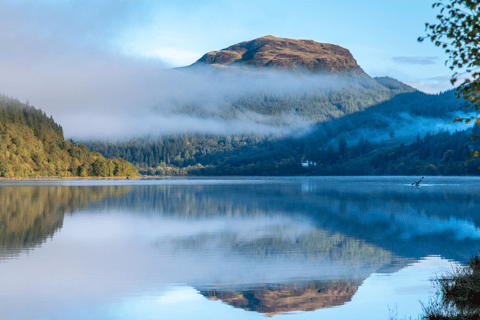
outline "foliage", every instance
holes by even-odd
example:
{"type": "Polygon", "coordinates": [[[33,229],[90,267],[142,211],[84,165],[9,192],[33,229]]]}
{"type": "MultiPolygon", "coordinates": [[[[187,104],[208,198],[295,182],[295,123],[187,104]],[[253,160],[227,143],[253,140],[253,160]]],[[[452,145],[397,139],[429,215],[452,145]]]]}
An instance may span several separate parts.
{"type": "MultiPolygon", "coordinates": [[[[437,14],[438,24],[432,24],[426,23],[427,36],[417,38],[420,42],[428,37],[437,47],[442,47],[449,56],[446,62],[452,70],[465,68],[465,73],[471,76],[471,79],[465,79],[458,87],[458,97],[462,97],[474,104],[474,108],[478,108],[478,93],[480,90],[480,73],[478,69],[480,65],[480,53],[479,49],[480,37],[480,5],[477,0],[453,0],[448,5],[438,1],[431,6],[434,8],[440,7],[440,14],[437,14]]],[[[454,85],[459,79],[460,74],[455,72],[451,80],[454,85]]]]}
{"type": "Polygon", "coordinates": [[[201,159],[215,154],[219,156],[225,152],[236,150],[248,145],[256,145],[261,142],[266,140],[275,138],[275,136],[265,135],[237,135],[227,136],[196,134],[180,134],[160,137],[156,139],[136,139],[125,142],[113,142],[95,141],[86,143],[92,150],[96,150],[105,157],[120,157],[136,165],[144,174],[157,175],[185,175],[186,171],[178,168],[196,167],[201,166],[201,159]]]}
{"type": "Polygon", "coordinates": [[[22,103],[17,99],[10,98],[4,95],[0,95],[0,123],[3,124],[25,125],[32,129],[35,135],[41,139],[43,139],[42,130],[52,130],[57,135],[59,139],[63,140],[63,130],[61,126],[55,123],[52,117],[48,117],[41,109],[37,109],[27,103],[22,103]]]}
{"type": "Polygon", "coordinates": [[[118,158],[106,159],[98,153],[94,152],[90,153],[88,148],[83,145],[78,145],[72,140],[64,141],[62,128],[43,112],[32,107],[27,104],[23,104],[16,100],[0,96],[0,112],[0,177],[8,178],[21,177],[52,176],[70,177],[79,176],[97,176],[101,177],[114,176],[137,176],[138,172],[133,166],[123,159],[118,158]]]}
{"type": "MultiPolygon", "coordinates": [[[[480,75],[480,5],[477,0],[454,0],[447,4],[440,2],[436,2],[431,6],[434,8],[440,8],[440,12],[437,16],[438,24],[432,24],[426,23],[427,36],[417,38],[421,42],[428,37],[437,47],[442,47],[449,56],[445,63],[452,70],[464,70],[463,74],[456,72],[451,76],[451,82],[454,86],[460,79],[461,83],[457,87],[457,97],[464,99],[467,105],[475,109],[479,109],[480,75]],[[461,80],[459,76],[465,76],[461,80]]],[[[473,120],[474,117],[463,119],[456,116],[454,122],[463,120],[467,123],[473,120]]],[[[469,156],[480,157],[480,153],[476,151],[469,156]]],[[[476,119],[477,125],[480,125],[480,119],[476,119]]],[[[471,139],[475,140],[477,136],[472,136],[471,139]]]]}

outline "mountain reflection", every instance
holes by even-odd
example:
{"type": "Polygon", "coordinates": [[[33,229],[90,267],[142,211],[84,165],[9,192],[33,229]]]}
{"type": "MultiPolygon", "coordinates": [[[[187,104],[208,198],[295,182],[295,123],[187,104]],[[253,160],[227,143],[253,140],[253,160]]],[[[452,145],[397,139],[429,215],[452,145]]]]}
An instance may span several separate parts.
{"type": "Polygon", "coordinates": [[[268,286],[252,289],[246,289],[242,291],[200,291],[201,294],[212,300],[218,300],[235,307],[244,309],[248,311],[254,311],[265,314],[269,316],[282,313],[298,311],[312,311],[324,308],[339,306],[350,301],[360,285],[361,281],[313,281],[303,284],[275,286],[268,286]]]}
{"type": "MultiPolygon", "coordinates": [[[[135,294],[183,284],[195,289],[208,299],[221,301],[232,306],[268,315],[297,311],[308,311],[342,305],[351,300],[364,280],[373,274],[395,272],[416,260],[435,255],[460,262],[480,249],[480,219],[477,214],[480,204],[480,193],[472,183],[456,184],[431,177],[432,185],[419,188],[410,187],[400,178],[374,180],[354,178],[283,178],[274,179],[165,180],[122,182],[131,184],[79,186],[20,186],[0,185],[0,257],[40,244],[62,227],[70,230],[57,237],[69,240],[70,259],[62,259],[62,270],[77,270],[85,284],[85,295],[95,300],[109,297],[122,290],[135,294]],[[88,290],[95,285],[112,291],[96,295],[88,290]]],[[[68,275],[55,284],[65,290],[57,295],[64,297],[77,282],[68,275]]],[[[10,290],[15,293],[18,286],[12,281],[10,290]]],[[[59,254],[64,254],[64,247],[58,245],[59,254]]]]}
{"type": "Polygon", "coordinates": [[[448,259],[463,261],[480,249],[480,217],[477,213],[480,208],[480,191],[471,184],[456,184],[433,177],[428,178],[434,183],[420,188],[414,188],[405,183],[408,177],[397,177],[388,179],[380,178],[378,183],[372,183],[372,179],[326,178],[314,178],[267,180],[262,183],[256,180],[245,183],[230,183],[212,184],[208,183],[152,185],[136,186],[125,197],[110,199],[99,204],[99,209],[110,209],[127,210],[131,212],[180,219],[204,219],[246,217],[288,216],[311,221],[319,228],[334,233],[342,234],[391,251],[400,256],[417,259],[430,255],[438,255],[448,259]],[[459,251],[459,246],[465,249],[459,251]]]}
{"type": "MultiPolygon", "coordinates": [[[[241,231],[201,234],[192,237],[174,238],[169,240],[173,246],[172,251],[176,253],[187,250],[207,250],[224,251],[229,254],[236,254],[245,258],[258,259],[267,259],[284,258],[300,260],[327,259],[334,261],[356,261],[364,263],[388,264],[394,260],[394,255],[380,247],[370,245],[360,240],[354,239],[338,233],[331,233],[321,229],[313,228],[297,229],[282,225],[262,226],[250,228],[245,226],[241,231]]],[[[168,243],[158,241],[157,246],[166,247],[168,243]]]]}
{"type": "MultiPolygon", "coordinates": [[[[201,234],[197,236],[170,239],[170,243],[172,255],[195,255],[202,254],[214,260],[220,255],[226,259],[236,261],[241,268],[251,268],[255,272],[247,277],[249,284],[232,284],[239,281],[233,275],[229,281],[222,280],[215,286],[205,282],[196,287],[202,295],[212,300],[219,300],[232,306],[269,315],[298,311],[310,311],[342,305],[350,300],[364,280],[374,272],[383,271],[393,272],[405,266],[408,262],[381,248],[347,236],[316,228],[296,229],[291,226],[274,225],[249,228],[245,226],[241,231],[201,234]],[[272,282],[264,283],[270,271],[279,275],[272,282]],[[298,280],[295,278],[326,279],[336,280],[298,280]]],[[[160,242],[155,245],[168,249],[169,243],[160,242]]],[[[212,266],[199,264],[199,267],[213,268],[212,266]]]]}

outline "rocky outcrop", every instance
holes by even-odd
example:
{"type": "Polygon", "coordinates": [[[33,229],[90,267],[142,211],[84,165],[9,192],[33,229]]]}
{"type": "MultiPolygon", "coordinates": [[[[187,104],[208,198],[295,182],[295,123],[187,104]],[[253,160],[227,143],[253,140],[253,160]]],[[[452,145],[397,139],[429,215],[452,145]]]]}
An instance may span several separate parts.
{"type": "Polygon", "coordinates": [[[266,36],[254,40],[242,42],[221,50],[209,52],[204,55],[195,63],[191,66],[210,65],[219,67],[232,66],[267,67],[267,68],[308,70],[315,73],[351,73],[359,75],[366,75],[355,60],[349,50],[334,44],[319,43],[312,40],[298,40],[266,36]]]}

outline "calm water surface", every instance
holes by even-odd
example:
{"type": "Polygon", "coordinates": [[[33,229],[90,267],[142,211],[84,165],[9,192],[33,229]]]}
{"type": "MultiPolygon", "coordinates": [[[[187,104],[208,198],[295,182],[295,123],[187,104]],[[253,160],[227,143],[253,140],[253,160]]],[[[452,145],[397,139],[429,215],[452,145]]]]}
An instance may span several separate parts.
{"type": "Polygon", "coordinates": [[[421,301],[426,302],[436,292],[430,280],[480,251],[480,179],[457,177],[427,177],[421,187],[412,187],[413,177],[309,177],[303,178],[246,178],[137,180],[0,181],[0,319],[262,319],[266,316],[285,319],[388,319],[390,310],[396,309],[399,317],[421,314],[421,301]]]}

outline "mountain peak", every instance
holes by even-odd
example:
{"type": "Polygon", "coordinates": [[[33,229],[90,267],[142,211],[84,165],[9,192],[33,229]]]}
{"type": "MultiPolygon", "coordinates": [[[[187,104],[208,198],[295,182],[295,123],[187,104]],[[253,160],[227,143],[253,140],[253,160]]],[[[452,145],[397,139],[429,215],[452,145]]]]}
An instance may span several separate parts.
{"type": "Polygon", "coordinates": [[[323,43],[319,43],[312,40],[299,40],[276,37],[269,35],[252,40],[241,42],[224,49],[217,51],[208,52],[191,66],[206,65],[210,65],[218,67],[235,66],[262,67],[281,69],[305,69],[317,73],[325,72],[330,73],[352,73],[360,75],[364,75],[365,73],[356,62],[349,50],[334,44],[323,43]]]}

